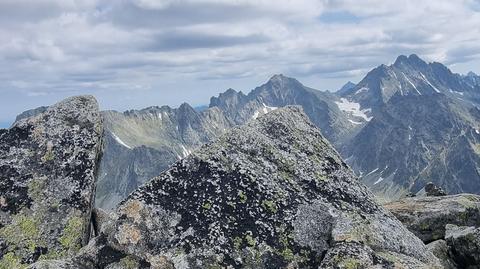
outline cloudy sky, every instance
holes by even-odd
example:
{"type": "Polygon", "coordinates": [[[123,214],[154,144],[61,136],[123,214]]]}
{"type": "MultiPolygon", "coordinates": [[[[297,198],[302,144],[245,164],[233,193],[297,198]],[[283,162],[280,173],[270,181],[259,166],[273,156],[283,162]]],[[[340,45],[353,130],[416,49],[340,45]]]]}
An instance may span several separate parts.
{"type": "Polygon", "coordinates": [[[389,64],[400,54],[415,53],[427,60],[443,62],[456,72],[465,73],[470,70],[480,73],[480,0],[442,0],[428,1],[406,0],[118,0],[0,0],[0,127],[8,126],[17,114],[24,110],[38,106],[51,104],[67,96],[82,94],[93,94],[99,99],[102,109],[115,109],[120,110],[166,104],[176,106],[185,101],[195,105],[207,104],[210,97],[230,87],[246,92],[264,82],[273,74],[280,73],[297,78],[306,85],[322,90],[336,90],[348,80],[358,82],[368,70],[382,63],[389,64]]]}

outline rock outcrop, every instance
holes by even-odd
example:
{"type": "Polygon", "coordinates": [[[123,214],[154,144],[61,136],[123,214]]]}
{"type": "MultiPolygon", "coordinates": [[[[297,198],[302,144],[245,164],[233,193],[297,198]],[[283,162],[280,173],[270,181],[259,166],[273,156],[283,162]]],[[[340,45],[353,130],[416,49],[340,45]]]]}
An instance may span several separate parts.
{"type": "Polygon", "coordinates": [[[122,202],[115,214],[111,214],[112,220],[102,226],[100,233],[74,260],[79,266],[91,263],[111,268],[127,261],[135,263],[134,269],[146,266],[158,268],[329,268],[347,265],[414,268],[440,268],[438,261],[422,242],[411,233],[396,219],[375,202],[372,194],[361,184],[336,152],[298,107],[285,107],[271,112],[243,126],[232,129],[215,142],[202,147],[138,189],[122,202]]]}
{"type": "Polygon", "coordinates": [[[440,239],[427,244],[427,248],[439,259],[442,265],[445,269],[456,269],[459,267],[458,266],[454,260],[453,260],[451,251],[445,240],[441,239],[440,239]]]}
{"type": "Polygon", "coordinates": [[[463,268],[476,269],[480,268],[480,228],[462,226],[458,226],[450,224],[446,225],[446,235],[445,240],[452,250],[452,256],[459,266],[459,268],[463,268]]]}
{"type": "Polygon", "coordinates": [[[0,129],[0,268],[23,268],[28,264],[40,259],[48,258],[52,259],[72,256],[89,240],[89,228],[95,188],[96,169],[101,152],[103,126],[96,100],[91,96],[80,96],[67,99],[50,107],[39,113],[35,112],[32,116],[20,119],[10,129],[0,129]]]}
{"type": "Polygon", "coordinates": [[[480,196],[471,194],[458,194],[458,195],[404,198],[404,199],[386,204],[385,207],[391,212],[412,232],[426,243],[445,238],[445,226],[448,224],[453,224],[461,226],[480,226],[480,196]]]}
{"type": "Polygon", "coordinates": [[[430,182],[426,184],[424,188],[427,197],[428,196],[446,196],[447,194],[442,188],[435,185],[431,182],[430,182]]]}

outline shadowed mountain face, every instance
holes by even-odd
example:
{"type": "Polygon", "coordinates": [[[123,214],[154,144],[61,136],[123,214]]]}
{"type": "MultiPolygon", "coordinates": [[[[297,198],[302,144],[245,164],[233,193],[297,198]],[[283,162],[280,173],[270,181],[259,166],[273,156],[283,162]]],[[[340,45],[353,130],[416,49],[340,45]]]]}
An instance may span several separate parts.
{"type": "Polygon", "coordinates": [[[214,139],[233,126],[242,124],[285,105],[300,105],[311,120],[342,155],[364,182],[381,198],[395,199],[411,191],[416,192],[422,188],[425,182],[432,181],[451,193],[466,192],[480,193],[479,159],[480,147],[480,110],[480,77],[473,73],[464,76],[453,73],[441,63],[426,63],[415,55],[401,56],[390,66],[382,65],[372,70],[358,84],[348,83],[336,93],[321,92],[305,86],[295,79],[280,75],[273,76],[269,81],[246,94],[230,89],[216,97],[212,97],[208,109],[196,110],[186,104],[175,110],[165,106],[121,113],[110,111],[102,112],[105,124],[106,148],[101,166],[97,197],[97,204],[104,208],[112,208],[123,198],[137,187],[201,145],[214,139]]]}
{"type": "Polygon", "coordinates": [[[249,120],[278,107],[282,107],[288,105],[300,105],[312,121],[321,129],[323,134],[333,143],[343,141],[357,126],[350,121],[350,116],[342,112],[337,105],[338,97],[327,92],[321,92],[305,86],[295,79],[280,75],[275,75],[266,83],[261,86],[256,88],[247,95],[230,89],[217,97],[211,97],[210,107],[217,107],[227,115],[225,116],[237,124],[242,124],[249,120]]]}
{"type": "Polygon", "coordinates": [[[418,192],[426,182],[431,181],[445,189],[450,193],[469,192],[480,193],[480,160],[479,156],[480,122],[480,112],[477,101],[480,94],[478,87],[472,83],[473,74],[465,77],[453,73],[444,66],[438,63],[427,64],[415,55],[408,56],[400,56],[392,66],[383,65],[373,70],[354,88],[347,92],[342,93],[342,97],[353,103],[359,103],[361,110],[368,110],[373,118],[356,136],[339,148],[349,164],[362,175],[362,179],[379,197],[397,198],[411,191],[418,192]]]}

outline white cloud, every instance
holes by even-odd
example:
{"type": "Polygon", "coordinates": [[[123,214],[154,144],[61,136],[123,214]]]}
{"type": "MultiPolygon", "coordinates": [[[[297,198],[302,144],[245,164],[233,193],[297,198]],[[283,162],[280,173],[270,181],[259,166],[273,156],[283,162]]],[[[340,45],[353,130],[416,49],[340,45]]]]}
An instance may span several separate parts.
{"type": "MultiPolygon", "coordinates": [[[[294,76],[316,88],[331,89],[339,86],[348,80],[354,80],[375,66],[393,61],[399,54],[417,53],[428,60],[444,62],[452,66],[459,63],[477,67],[480,57],[480,6],[477,0],[400,1],[382,0],[275,0],[121,0],[117,1],[97,0],[82,1],[76,0],[5,0],[0,2],[0,78],[4,83],[0,86],[1,104],[13,101],[6,97],[20,94],[32,98],[45,93],[47,97],[59,98],[68,93],[91,92],[108,100],[116,92],[128,93],[142,91],[145,105],[153,99],[146,96],[158,94],[166,99],[155,100],[156,104],[185,101],[206,102],[211,93],[236,85],[252,88],[273,74],[282,72],[294,76]],[[201,97],[205,101],[184,100],[185,96],[201,97]]],[[[22,108],[12,112],[10,104],[7,111],[0,107],[0,112],[10,118],[22,108]]],[[[119,107],[126,108],[132,104],[125,102],[119,107]]],[[[21,98],[15,97],[15,102],[22,102],[21,98]]],[[[121,100],[132,100],[126,96],[121,100]]]]}

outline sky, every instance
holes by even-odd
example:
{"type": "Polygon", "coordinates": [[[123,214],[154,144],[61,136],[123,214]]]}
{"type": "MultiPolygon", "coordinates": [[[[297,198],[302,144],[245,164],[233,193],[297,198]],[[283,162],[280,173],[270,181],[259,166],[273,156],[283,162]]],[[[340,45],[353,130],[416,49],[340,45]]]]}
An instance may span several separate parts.
{"type": "Polygon", "coordinates": [[[335,91],[348,81],[358,82],[371,69],[378,65],[392,63],[398,55],[415,53],[427,61],[437,61],[445,64],[455,72],[466,73],[471,70],[480,74],[480,0],[255,0],[61,0],[0,0],[0,118],[0,127],[8,127],[16,115],[27,109],[52,104],[68,96],[91,93],[96,96],[102,109],[124,110],[164,104],[174,106],[187,102],[194,106],[208,104],[210,97],[230,88],[247,92],[267,81],[272,75],[281,73],[296,78],[307,86],[322,90],[335,91]]]}

